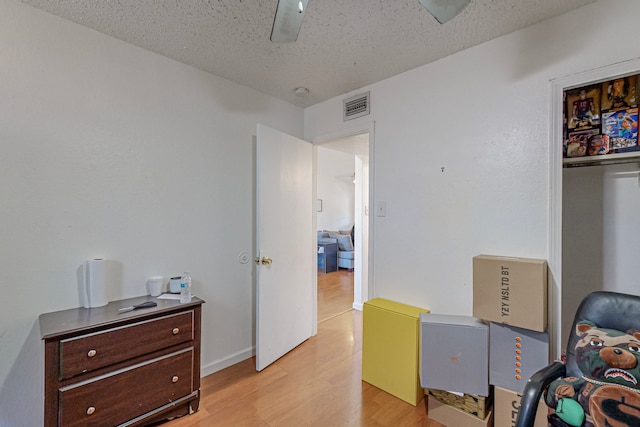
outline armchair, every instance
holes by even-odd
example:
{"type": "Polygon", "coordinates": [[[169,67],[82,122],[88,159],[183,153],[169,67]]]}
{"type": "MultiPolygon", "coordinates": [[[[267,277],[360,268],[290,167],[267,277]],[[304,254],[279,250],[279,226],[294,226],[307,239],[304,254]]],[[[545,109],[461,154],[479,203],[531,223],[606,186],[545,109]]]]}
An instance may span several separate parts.
{"type": "MultiPolygon", "coordinates": [[[[583,336],[579,336],[573,331],[581,331],[581,325],[590,321],[600,329],[609,329],[617,331],[640,330],[640,297],[631,295],[601,291],[588,294],[578,308],[573,323],[572,329],[566,350],[566,363],[557,361],[534,374],[528,381],[523,392],[519,414],[516,423],[516,427],[532,427],[538,403],[543,392],[554,380],[567,377],[585,378],[576,358],[576,344],[583,346],[583,336]]],[[[616,354],[622,352],[616,346],[612,346],[611,351],[616,354]]],[[[612,425],[605,421],[605,425],[594,421],[595,426],[606,425],[612,425]]],[[[615,399],[610,399],[609,405],[616,405],[615,399]]],[[[637,362],[632,362],[633,365],[637,368],[637,362]]],[[[619,425],[638,425],[623,423],[619,425]]],[[[586,396],[587,400],[591,395],[586,396]]]]}

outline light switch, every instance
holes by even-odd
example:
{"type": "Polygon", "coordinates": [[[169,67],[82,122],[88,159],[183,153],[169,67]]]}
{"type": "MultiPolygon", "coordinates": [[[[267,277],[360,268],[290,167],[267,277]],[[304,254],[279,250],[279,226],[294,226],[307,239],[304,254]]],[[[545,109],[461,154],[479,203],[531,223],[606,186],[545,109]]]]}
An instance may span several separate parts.
{"type": "Polygon", "coordinates": [[[376,205],[376,216],[381,217],[386,217],[386,202],[384,201],[378,201],[376,205]]]}

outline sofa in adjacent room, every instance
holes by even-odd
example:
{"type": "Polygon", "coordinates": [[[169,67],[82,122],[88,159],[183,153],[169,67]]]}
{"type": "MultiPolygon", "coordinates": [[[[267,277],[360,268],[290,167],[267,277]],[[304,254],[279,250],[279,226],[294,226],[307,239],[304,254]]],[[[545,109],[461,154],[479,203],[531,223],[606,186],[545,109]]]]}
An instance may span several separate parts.
{"type": "Polygon", "coordinates": [[[354,256],[353,233],[353,228],[352,230],[330,231],[328,230],[318,231],[318,243],[338,243],[338,267],[346,269],[351,272],[354,268],[354,256]]]}

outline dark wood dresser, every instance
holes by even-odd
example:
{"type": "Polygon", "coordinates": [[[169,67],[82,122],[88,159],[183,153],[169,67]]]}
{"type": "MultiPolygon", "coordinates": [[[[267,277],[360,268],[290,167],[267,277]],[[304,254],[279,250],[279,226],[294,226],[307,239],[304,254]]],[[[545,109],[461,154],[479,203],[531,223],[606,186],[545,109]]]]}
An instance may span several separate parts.
{"type": "Polygon", "coordinates": [[[200,394],[201,305],[205,302],[195,296],[190,303],[183,304],[176,300],[165,300],[146,296],[111,302],[106,306],[89,309],[80,308],[42,314],[39,319],[45,354],[44,379],[44,427],[63,426],[141,426],[164,419],[188,414],[198,410],[200,394]],[[146,301],[157,302],[157,307],[145,308],[119,314],[117,309],[142,303],[146,301]]]}

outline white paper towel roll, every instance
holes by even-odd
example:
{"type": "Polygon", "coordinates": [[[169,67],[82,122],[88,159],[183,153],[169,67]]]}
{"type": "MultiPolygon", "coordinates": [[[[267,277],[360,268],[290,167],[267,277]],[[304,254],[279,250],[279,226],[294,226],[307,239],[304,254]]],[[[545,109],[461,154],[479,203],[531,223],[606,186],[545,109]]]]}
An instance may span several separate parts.
{"type": "Polygon", "coordinates": [[[106,305],[108,302],[108,292],[106,280],[106,261],[102,259],[87,260],[84,265],[85,273],[85,283],[84,290],[85,294],[83,298],[85,308],[100,307],[106,305]]]}

